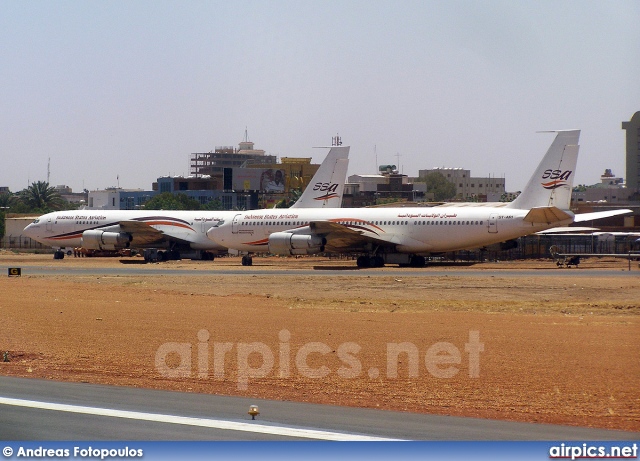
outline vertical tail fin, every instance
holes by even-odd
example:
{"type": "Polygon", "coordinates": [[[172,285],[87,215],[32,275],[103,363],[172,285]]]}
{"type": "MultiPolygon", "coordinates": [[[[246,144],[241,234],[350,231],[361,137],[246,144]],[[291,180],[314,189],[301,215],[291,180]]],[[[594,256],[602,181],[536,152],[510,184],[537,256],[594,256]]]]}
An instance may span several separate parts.
{"type": "Polygon", "coordinates": [[[528,210],[537,207],[556,207],[562,210],[568,210],[570,206],[571,194],[579,147],[578,145],[580,130],[556,131],[557,134],[552,144],[523,191],[515,200],[506,206],[510,208],[523,209],[528,210]]]}
{"type": "Polygon", "coordinates": [[[330,150],[327,156],[300,197],[291,208],[341,208],[348,165],[349,146],[333,146],[330,150]]]}

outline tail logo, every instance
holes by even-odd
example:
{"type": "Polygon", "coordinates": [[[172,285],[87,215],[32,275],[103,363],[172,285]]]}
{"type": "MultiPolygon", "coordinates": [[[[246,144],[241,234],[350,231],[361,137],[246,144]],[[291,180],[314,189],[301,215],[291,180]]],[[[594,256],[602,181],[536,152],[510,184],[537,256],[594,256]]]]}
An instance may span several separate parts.
{"type": "Polygon", "coordinates": [[[542,179],[550,179],[551,181],[546,182],[542,182],[541,184],[545,189],[552,190],[564,186],[569,185],[567,181],[572,173],[572,170],[561,171],[563,170],[554,170],[548,169],[543,172],[542,179]]]}
{"type": "Polygon", "coordinates": [[[339,197],[336,191],[338,187],[338,183],[329,183],[317,182],[313,187],[312,191],[326,192],[322,195],[314,198],[314,200],[326,200],[339,197]]]}
{"type": "Polygon", "coordinates": [[[327,191],[330,192],[334,192],[338,189],[338,184],[336,183],[325,183],[319,182],[314,185],[313,190],[314,191],[319,191],[323,192],[327,191]]]}

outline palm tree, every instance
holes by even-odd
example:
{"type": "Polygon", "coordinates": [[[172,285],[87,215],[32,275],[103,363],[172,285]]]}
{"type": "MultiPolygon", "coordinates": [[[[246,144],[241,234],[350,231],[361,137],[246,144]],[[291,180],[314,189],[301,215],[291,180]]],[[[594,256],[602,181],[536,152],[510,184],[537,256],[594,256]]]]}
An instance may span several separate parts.
{"type": "Polygon", "coordinates": [[[26,205],[33,210],[38,210],[44,212],[59,210],[64,207],[64,201],[56,189],[50,186],[48,182],[42,181],[34,182],[28,187],[20,192],[19,193],[20,200],[26,205]]]}
{"type": "Polygon", "coordinates": [[[11,192],[1,192],[0,195],[0,211],[4,211],[9,209],[15,204],[16,198],[11,192]]]}

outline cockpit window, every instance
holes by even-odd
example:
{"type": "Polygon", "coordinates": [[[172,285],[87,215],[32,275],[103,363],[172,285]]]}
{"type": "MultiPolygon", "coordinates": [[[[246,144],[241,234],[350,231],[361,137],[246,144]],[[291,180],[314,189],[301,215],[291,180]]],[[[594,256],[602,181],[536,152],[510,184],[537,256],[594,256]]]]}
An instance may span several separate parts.
{"type": "Polygon", "coordinates": [[[39,223],[40,220],[37,218],[33,221],[33,224],[35,224],[39,223]]]}

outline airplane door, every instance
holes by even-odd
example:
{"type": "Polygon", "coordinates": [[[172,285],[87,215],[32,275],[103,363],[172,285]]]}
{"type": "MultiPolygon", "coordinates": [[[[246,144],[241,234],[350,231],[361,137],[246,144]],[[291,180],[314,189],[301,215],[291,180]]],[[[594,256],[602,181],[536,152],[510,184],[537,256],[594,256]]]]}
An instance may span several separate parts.
{"type": "Polygon", "coordinates": [[[52,230],[52,221],[51,217],[48,217],[46,224],[46,231],[51,232],[52,230]]]}
{"type": "Polygon", "coordinates": [[[236,214],[238,215],[235,215],[232,221],[232,232],[233,234],[237,234],[238,233],[239,225],[240,214],[236,214]]]}
{"type": "Polygon", "coordinates": [[[489,218],[488,225],[488,232],[491,233],[496,233],[498,232],[497,227],[497,214],[491,214],[489,218]]]}

